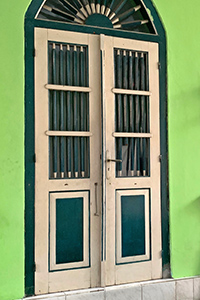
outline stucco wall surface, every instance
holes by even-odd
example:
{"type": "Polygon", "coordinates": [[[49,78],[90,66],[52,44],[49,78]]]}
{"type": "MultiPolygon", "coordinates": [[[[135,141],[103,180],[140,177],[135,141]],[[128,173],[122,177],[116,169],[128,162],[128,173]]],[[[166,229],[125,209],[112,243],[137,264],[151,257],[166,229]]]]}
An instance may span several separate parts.
{"type": "Polygon", "coordinates": [[[23,296],[24,286],[24,193],[23,189],[24,167],[24,93],[24,87],[23,83],[24,79],[23,61],[24,57],[23,50],[24,20],[24,13],[29,2],[28,0],[8,1],[0,1],[0,35],[1,39],[0,46],[0,300],[9,300],[19,298],[23,296]]]}
{"type": "Polygon", "coordinates": [[[191,0],[189,6],[186,1],[177,0],[173,1],[155,0],[154,2],[161,17],[167,33],[168,57],[168,126],[169,148],[169,175],[170,197],[170,241],[172,276],[176,278],[180,277],[196,275],[200,275],[200,171],[200,73],[200,57],[198,54],[200,51],[200,41],[198,34],[200,27],[199,10],[200,12],[200,4],[198,0],[191,0]]]}
{"type": "MultiPolygon", "coordinates": [[[[169,172],[170,194],[170,231],[172,276],[177,277],[200,275],[200,150],[200,40],[198,36],[200,25],[199,13],[200,5],[199,0],[191,0],[189,5],[185,0],[153,0],[162,19],[167,33],[168,51],[168,103],[169,125],[169,172]]],[[[0,300],[9,300],[23,297],[24,293],[24,189],[23,183],[24,177],[24,84],[24,66],[23,62],[24,56],[23,48],[24,32],[24,14],[30,1],[26,0],[0,1],[0,9],[1,13],[0,20],[1,43],[0,50],[0,135],[1,139],[0,156],[0,293],[0,300]]]]}

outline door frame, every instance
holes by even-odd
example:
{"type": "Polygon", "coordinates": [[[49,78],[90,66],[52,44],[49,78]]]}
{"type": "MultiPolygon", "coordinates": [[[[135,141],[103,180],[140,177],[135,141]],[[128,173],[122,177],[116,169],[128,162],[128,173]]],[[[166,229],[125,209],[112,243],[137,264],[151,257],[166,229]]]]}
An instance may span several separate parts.
{"type": "Polygon", "coordinates": [[[169,268],[170,259],[169,248],[169,215],[168,176],[168,150],[167,127],[167,69],[166,64],[167,60],[166,43],[166,35],[163,25],[155,8],[151,0],[143,0],[144,4],[150,11],[153,18],[157,34],[150,34],[116,30],[89,26],[85,26],[41,20],[36,20],[35,16],[44,1],[42,0],[33,0],[28,9],[25,16],[25,295],[28,296],[34,295],[34,275],[35,271],[34,252],[34,240],[35,234],[34,230],[35,222],[34,208],[35,188],[35,163],[36,159],[35,155],[34,130],[35,123],[34,118],[34,58],[35,54],[34,45],[34,27],[47,28],[95,34],[104,34],[109,36],[113,36],[138,40],[156,42],[159,44],[159,61],[158,68],[160,69],[159,76],[160,100],[160,143],[161,147],[160,151],[161,171],[161,206],[162,228],[162,253],[163,271],[169,268]]]}

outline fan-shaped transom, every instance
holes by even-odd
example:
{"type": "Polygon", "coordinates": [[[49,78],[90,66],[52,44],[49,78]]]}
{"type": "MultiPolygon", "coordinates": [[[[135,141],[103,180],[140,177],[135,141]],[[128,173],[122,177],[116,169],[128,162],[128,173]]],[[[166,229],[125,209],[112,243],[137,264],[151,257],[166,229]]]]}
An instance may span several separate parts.
{"type": "Polygon", "coordinates": [[[41,19],[57,21],[62,22],[72,23],[82,25],[99,26],[97,27],[112,28],[118,30],[124,30],[147,33],[155,34],[155,28],[152,20],[147,11],[147,10],[142,1],[138,0],[70,0],[47,0],[43,5],[37,16],[37,19],[41,19]]]}

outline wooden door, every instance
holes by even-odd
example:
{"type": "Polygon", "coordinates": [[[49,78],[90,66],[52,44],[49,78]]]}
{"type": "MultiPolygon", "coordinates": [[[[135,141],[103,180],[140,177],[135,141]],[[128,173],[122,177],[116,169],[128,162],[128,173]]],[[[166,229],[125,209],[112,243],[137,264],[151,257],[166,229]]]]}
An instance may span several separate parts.
{"type": "Polygon", "coordinates": [[[35,260],[36,264],[35,281],[35,294],[100,286],[101,232],[100,202],[101,198],[101,128],[100,124],[101,112],[100,63],[99,40],[98,36],[69,32],[35,28],[35,47],[36,51],[35,64],[35,151],[36,155],[35,176],[35,260]]]}
{"type": "Polygon", "coordinates": [[[105,173],[105,182],[104,217],[106,226],[104,228],[104,277],[105,285],[110,285],[159,278],[162,276],[161,241],[161,218],[160,195],[160,166],[159,157],[160,153],[159,106],[159,81],[158,58],[158,44],[133,40],[102,36],[102,56],[105,79],[103,83],[104,97],[103,113],[106,121],[104,125],[105,142],[104,147],[105,173]]]}
{"type": "Polygon", "coordinates": [[[35,294],[125,283],[161,277],[161,224],[160,201],[160,171],[159,156],[160,152],[159,127],[158,44],[111,37],[37,28],[35,32],[35,46],[36,50],[35,67],[35,142],[36,162],[35,185],[35,260],[36,264],[35,281],[35,294]]]}

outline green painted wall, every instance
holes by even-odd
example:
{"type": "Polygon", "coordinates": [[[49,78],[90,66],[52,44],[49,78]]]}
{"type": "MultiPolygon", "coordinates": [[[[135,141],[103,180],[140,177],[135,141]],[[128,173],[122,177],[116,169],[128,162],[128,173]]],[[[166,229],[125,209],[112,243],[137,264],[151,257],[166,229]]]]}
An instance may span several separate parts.
{"type": "Polygon", "coordinates": [[[23,83],[24,79],[23,60],[23,24],[24,12],[29,1],[25,0],[16,1],[11,0],[7,1],[0,1],[0,9],[1,13],[0,20],[0,35],[1,39],[0,52],[0,149],[0,300],[9,300],[19,298],[23,296],[24,284],[24,193],[23,189],[24,167],[24,149],[23,151],[24,139],[23,135],[24,129],[24,100],[23,83]]]}
{"type": "MultiPolygon", "coordinates": [[[[172,273],[174,277],[180,277],[196,275],[200,274],[200,171],[200,48],[200,39],[198,35],[200,27],[200,21],[198,13],[200,8],[199,0],[191,0],[190,5],[184,0],[153,0],[161,16],[167,32],[168,44],[168,101],[169,123],[169,167],[170,189],[170,221],[171,259],[172,273]]],[[[1,139],[0,156],[0,276],[0,300],[8,300],[20,298],[24,295],[24,195],[23,187],[24,173],[23,150],[24,140],[23,136],[24,128],[24,102],[23,37],[23,22],[24,14],[30,1],[26,0],[0,1],[0,9],[1,13],[0,22],[1,29],[0,66],[0,135],[1,139]]]]}
{"type": "Polygon", "coordinates": [[[200,27],[200,21],[199,16],[200,4],[198,0],[191,0],[189,6],[187,1],[179,0],[173,1],[153,0],[161,16],[167,32],[168,52],[168,89],[169,155],[169,173],[170,195],[170,231],[172,276],[177,277],[200,275],[200,169],[200,55],[200,39],[198,35],[200,27]]]}

